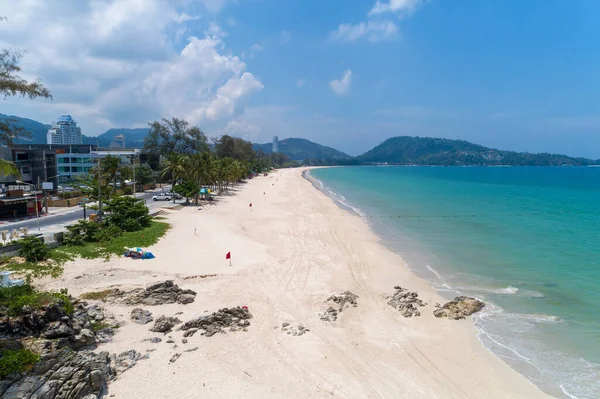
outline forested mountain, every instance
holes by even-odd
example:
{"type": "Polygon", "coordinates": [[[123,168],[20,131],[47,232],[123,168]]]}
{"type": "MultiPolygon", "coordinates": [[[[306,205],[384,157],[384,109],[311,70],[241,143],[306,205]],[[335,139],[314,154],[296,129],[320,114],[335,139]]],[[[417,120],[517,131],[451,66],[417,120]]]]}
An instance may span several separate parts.
{"type": "Polygon", "coordinates": [[[496,150],[461,140],[455,140],[436,138],[400,136],[388,139],[371,150],[356,159],[361,163],[377,163],[427,165],[442,165],[446,166],[463,165],[501,165],[524,166],[560,166],[564,165],[583,166],[599,163],[590,159],[569,157],[564,155],[542,153],[536,154],[496,150]]]}
{"type": "Polygon", "coordinates": [[[144,139],[147,135],[149,131],[149,128],[135,128],[131,129],[127,128],[123,128],[115,129],[113,128],[97,136],[85,136],[84,134],[83,142],[89,144],[98,145],[101,147],[109,147],[115,136],[123,134],[125,137],[125,144],[127,148],[143,148],[144,144],[144,139]]]}
{"type": "MultiPolygon", "coordinates": [[[[332,160],[347,160],[353,158],[342,152],[329,147],[324,146],[305,139],[297,138],[287,138],[279,141],[278,151],[286,155],[293,160],[303,161],[307,159],[332,160]]],[[[255,150],[260,150],[266,153],[272,152],[272,143],[268,143],[266,144],[254,144],[255,150]]]]}
{"type": "MultiPolygon", "coordinates": [[[[357,157],[352,157],[333,148],[324,146],[305,139],[297,138],[279,140],[279,152],[292,160],[300,161],[307,165],[347,165],[383,163],[409,165],[439,165],[450,166],[475,165],[550,166],[572,165],[581,166],[600,164],[600,160],[593,160],[546,153],[537,154],[498,150],[489,148],[462,140],[455,140],[439,138],[401,136],[388,139],[364,154],[357,157]]],[[[127,129],[111,129],[96,137],[84,136],[83,142],[89,144],[97,144],[101,147],[108,147],[116,135],[124,134],[127,148],[144,148],[144,138],[148,135],[149,128],[127,129]]],[[[15,143],[24,143],[41,144],[46,143],[46,133],[50,126],[30,119],[0,114],[0,122],[4,122],[8,119],[13,120],[10,124],[31,134],[31,138],[17,139],[15,143]]],[[[254,149],[268,154],[272,152],[272,143],[253,144],[254,149]]]]}
{"type": "Polygon", "coordinates": [[[46,143],[47,132],[50,126],[31,119],[10,115],[0,114],[0,122],[7,123],[10,127],[21,128],[25,132],[29,133],[31,137],[14,140],[16,144],[25,143],[46,143]]]}

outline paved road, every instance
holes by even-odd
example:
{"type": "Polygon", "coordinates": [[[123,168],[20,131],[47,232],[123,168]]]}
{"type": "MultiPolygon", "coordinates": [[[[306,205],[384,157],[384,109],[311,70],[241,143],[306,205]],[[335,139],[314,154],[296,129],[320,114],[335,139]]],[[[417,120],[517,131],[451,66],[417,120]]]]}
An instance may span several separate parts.
{"type": "MultiPolygon", "coordinates": [[[[74,207],[72,212],[50,215],[39,218],[39,224],[41,232],[46,231],[58,230],[63,226],[74,222],[83,219],[83,207],[79,206],[78,207],[74,207]]],[[[15,228],[27,227],[29,231],[34,232],[38,230],[38,221],[36,218],[18,222],[6,223],[0,225],[0,230],[7,230],[15,228]]],[[[146,192],[137,194],[137,198],[144,199],[152,212],[154,208],[158,208],[164,204],[164,202],[155,202],[151,200],[152,196],[157,194],[157,192],[146,192]]],[[[97,212],[87,208],[86,215],[94,214],[97,212]]]]}

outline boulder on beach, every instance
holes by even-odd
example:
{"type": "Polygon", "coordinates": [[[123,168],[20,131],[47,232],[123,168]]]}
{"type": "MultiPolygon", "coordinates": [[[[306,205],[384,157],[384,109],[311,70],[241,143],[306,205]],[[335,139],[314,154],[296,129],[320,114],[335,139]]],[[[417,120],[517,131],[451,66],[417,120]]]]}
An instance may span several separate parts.
{"type": "Polygon", "coordinates": [[[479,311],[485,307],[485,303],[472,297],[458,296],[438,309],[433,312],[434,316],[439,318],[446,317],[454,320],[463,319],[468,316],[479,311]]]}
{"type": "Polygon", "coordinates": [[[404,317],[409,318],[413,316],[420,316],[420,312],[417,307],[422,307],[428,305],[418,298],[418,293],[409,291],[399,286],[395,286],[394,288],[396,291],[392,296],[388,296],[385,298],[390,300],[387,303],[395,309],[401,312],[404,317]]]}
{"type": "Polygon", "coordinates": [[[116,289],[109,293],[105,298],[106,301],[128,305],[147,305],[152,306],[175,303],[184,304],[189,304],[195,300],[196,292],[182,289],[171,280],[164,281],[148,284],[145,289],[140,288],[130,291],[123,291],[116,289]]]}
{"type": "Polygon", "coordinates": [[[345,291],[340,294],[334,294],[329,297],[325,300],[325,303],[329,303],[329,306],[318,314],[321,320],[326,321],[335,321],[340,313],[351,305],[354,307],[358,306],[357,300],[359,296],[349,291],[345,291]]]}
{"type": "Polygon", "coordinates": [[[136,308],[131,311],[130,315],[130,319],[134,322],[138,324],[146,324],[152,322],[154,319],[151,312],[140,308],[136,308]]]}

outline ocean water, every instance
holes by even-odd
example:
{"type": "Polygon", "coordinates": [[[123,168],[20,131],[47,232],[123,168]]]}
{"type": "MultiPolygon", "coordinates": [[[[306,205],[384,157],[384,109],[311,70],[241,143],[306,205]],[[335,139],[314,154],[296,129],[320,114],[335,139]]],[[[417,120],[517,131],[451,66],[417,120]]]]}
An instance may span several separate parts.
{"type": "Polygon", "coordinates": [[[401,254],[415,273],[431,281],[441,294],[449,298],[459,294],[476,296],[486,301],[487,307],[473,318],[482,343],[512,367],[552,396],[567,398],[600,398],[600,168],[454,167],[410,167],[367,166],[311,170],[310,176],[343,206],[352,209],[366,219],[387,247],[401,254]]]}

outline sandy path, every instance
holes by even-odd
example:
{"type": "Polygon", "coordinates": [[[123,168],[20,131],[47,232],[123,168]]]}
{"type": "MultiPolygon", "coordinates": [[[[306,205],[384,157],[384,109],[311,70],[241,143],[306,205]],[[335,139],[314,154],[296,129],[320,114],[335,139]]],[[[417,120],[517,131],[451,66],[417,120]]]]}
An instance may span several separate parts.
{"type": "Polygon", "coordinates": [[[115,285],[132,286],[171,277],[181,286],[199,292],[193,304],[145,307],[156,315],[183,312],[178,317],[185,321],[223,307],[247,305],[254,317],[247,332],[220,334],[207,338],[197,334],[181,344],[182,332],[174,331],[156,345],[141,340],[158,334],[128,320],[129,308],[112,306],[108,309],[125,322],[111,343],[102,346],[102,350],[115,351],[133,349],[143,352],[154,349],[149,356],[109,386],[110,394],[117,398],[184,398],[263,397],[430,398],[532,398],[544,396],[538,389],[481,346],[471,322],[435,319],[432,314],[434,303],[443,301],[426,282],[413,275],[405,266],[401,258],[383,247],[361,219],[341,210],[328,198],[313,188],[296,170],[284,170],[266,178],[260,177],[235,189],[235,195],[224,198],[219,205],[200,210],[190,207],[167,216],[173,228],[164,239],[150,249],[158,258],[150,261],[116,259],[109,261],[80,261],[67,265],[64,277],[47,285],[51,287],[66,286],[74,294],[115,285]],[[384,302],[383,295],[392,293],[396,284],[416,291],[429,306],[422,308],[422,317],[406,319],[384,302]],[[359,295],[359,306],[343,312],[335,323],[323,322],[316,316],[327,296],[348,289],[359,295]],[[289,336],[274,327],[285,321],[302,324],[312,331],[302,336],[289,336]],[[168,363],[173,354],[196,347],[196,351],[186,352],[174,363],[168,363]],[[230,250],[233,256],[233,266],[229,267],[224,255],[230,250]],[[163,342],[171,335],[177,347],[163,342]],[[213,277],[197,277],[205,274],[218,274],[213,277]]]}

